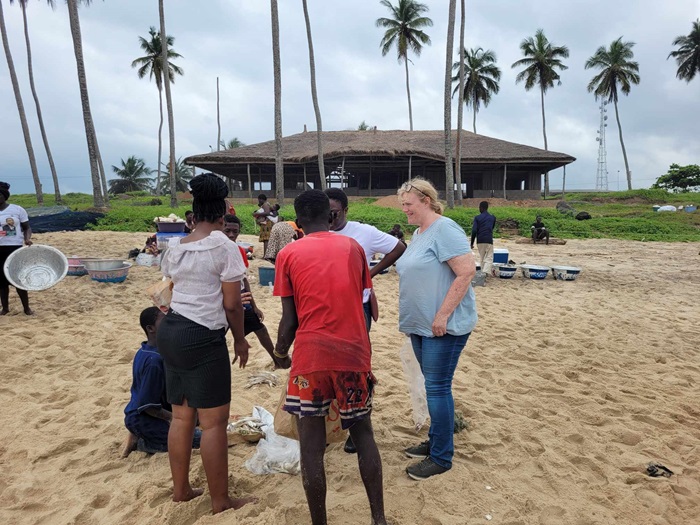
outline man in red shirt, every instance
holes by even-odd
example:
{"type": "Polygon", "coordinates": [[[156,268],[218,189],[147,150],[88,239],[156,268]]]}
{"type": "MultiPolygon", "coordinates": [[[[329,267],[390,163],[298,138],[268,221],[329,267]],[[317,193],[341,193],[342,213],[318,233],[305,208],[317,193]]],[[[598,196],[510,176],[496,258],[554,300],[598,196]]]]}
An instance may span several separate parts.
{"type": "Polygon", "coordinates": [[[313,525],[326,524],[326,481],[323,461],[326,443],[325,419],[333,398],[338,401],[342,427],[349,430],[357,449],[360,472],[369,500],[373,524],[385,525],[381,460],[374,438],[371,420],[373,390],[376,380],[371,371],[371,349],[362,306],[363,290],[373,287],[362,247],[353,239],[329,232],[331,217],[328,197],[321,190],[309,190],[298,196],[294,203],[298,223],[305,232],[304,238],[285,247],[277,256],[274,295],[281,297],[283,311],[273,356],[280,367],[291,368],[284,410],[296,415],[300,441],[302,478],[313,525]],[[293,341],[296,345],[292,359],[288,354],[293,341]]]}

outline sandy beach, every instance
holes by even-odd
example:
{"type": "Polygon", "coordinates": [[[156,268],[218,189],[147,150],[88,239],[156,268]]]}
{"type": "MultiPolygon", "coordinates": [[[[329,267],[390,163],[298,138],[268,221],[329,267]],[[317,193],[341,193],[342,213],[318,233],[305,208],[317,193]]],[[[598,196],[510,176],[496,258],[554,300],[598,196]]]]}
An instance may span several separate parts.
{"type": "MultiPolygon", "coordinates": [[[[454,469],[419,484],[406,476],[403,448],[427,438],[427,428],[417,435],[413,428],[410,402],[398,354],[404,336],[398,333],[398,276],[393,270],[374,279],[382,311],[371,332],[374,371],[380,382],[375,398],[374,429],[383,460],[387,517],[395,524],[606,525],[688,525],[700,523],[700,344],[698,332],[700,276],[691,262],[698,261],[699,243],[647,243],[611,240],[570,240],[565,246],[521,245],[512,241],[496,240],[515,262],[582,266],[585,271],[576,282],[493,279],[476,290],[480,319],[459,362],[454,385],[456,410],[469,422],[469,428],[457,435],[454,469]],[[675,473],[671,478],[651,478],[644,473],[649,462],[660,462],[675,473]]],[[[49,291],[29,294],[36,317],[26,318],[12,289],[10,315],[0,318],[2,332],[0,401],[4,407],[0,437],[0,523],[57,525],[216,524],[266,525],[310,522],[300,477],[281,474],[256,476],[242,465],[254,453],[254,445],[237,445],[229,449],[230,487],[236,495],[257,495],[258,503],[212,517],[208,495],[180,505],[172,503],[170,473],[166,454],[148,456],[137,451],[120,460],[120,448],[124,437],[123,410],[129,398],[132,358],[144,336],[137,321],[140,311],[151,304],[144,289],[161,277],[157,268],[134,266],[124,284],[95,283],[88,277],[68,277],[49,291]]],[[[326,453],[329,523],[350,525],[370,523],[370,515],[355,457],[342,452],[342,444],[333,444],[326,453]]],[[[146,233],[78,232],[34,235],[34,243],[49,244],[69,255],[125,257],[130,249],[143,246],[146,233]]],[[[247,369],[233,368],[232,414],[250,414],[255,404],[273,412],[281,390],[263,386],[242,388],[250,372],[271,368],[267,354],[251,334],[251,358],[247,369]]],[[[257,258],[251,262],[251,283],[274,340],[281,311],[279,300],[257,284],[261,245],[256,243],[257,258]]],[[[194,452],[190,474],[195,485],[206,487],[200,455],[194,452]]]]}

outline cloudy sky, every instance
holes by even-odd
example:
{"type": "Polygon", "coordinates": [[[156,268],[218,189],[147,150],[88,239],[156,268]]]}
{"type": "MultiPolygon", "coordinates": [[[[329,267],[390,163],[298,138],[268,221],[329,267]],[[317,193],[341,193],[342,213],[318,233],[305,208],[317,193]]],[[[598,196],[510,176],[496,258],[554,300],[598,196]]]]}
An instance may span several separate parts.
{"type": "MultiPolygon", "coordinates": [[[[542,148],[539,93],[515,84],[516,71],[509,66],[520,57],[519,42],[541,28],[553,44],[569,46],[570,54],[561,84],[548,92],[545,99],[549,148],[576,156],[578,160],[567,169],[567,188],[594,189],[597,155],[598,104],[585,88],[593,73],[582,66],[597,48],[621,36],[636,43],[634,50],[642,81],[618,104],[635,187],[647,187],[673,163],[700,163],[700,77],[689,84],[675,79],[676,63],[666,59],[675,36],[689,33],[692,21],[700,16],[700,0],[534,0],[475,0],[467,2],[467,46],[493,49],[503,73],[500,92],[477,117],[478,133],[542,148]]],[[[273,138],[273,86],[269,3],[265,0],[167,0],[166,5],[166,31],[175,38],[175,50],[184,56],[176,62],[186,71],[173,87],[177,157],[203,153],[216,146],[216,76],[220,77],[222,138],[254,143],[273,138]]],[[[393,55],[382,57],[378,46],[383,33],[373,22],[388,13],[376,0],[308,0],[315,48],[320,107],[325,130],[355,129],[362,120],[381,129],[409,129],[403,67],[393,55]]],[[[93,115],[106,169],[131,155],[141,156],[152,169],[157,165],[158,94],[154,83],[138,79],[130,62],[141,55],[137,36],[148,36],[149,25],[159,26],[157,0],[108,0],[81,9],[83,45],[93,115]]],[[[28,8],[36,84],[63,192],[90,190],[89,166],[67,10],[62,1],[53,12],[44,2],[33,1],[28,8]]],[[[316,128],[309,87],[308,54],[301,0],[280,0],[280,14],[284,136],[316,128]]],[[[411,86],[415,129],[442,129],[447,1],[425,0],[435,25],[427,31],[433,41],[419,57],[412,57],[411,86]]],[[[14,193],[34,192],[29,166],[7,67],[3,57],[0,72],[0,180],[10,181],[14,193]]],[[[51,192],[53,186],[39,132],[26,72],[26,61],[20,5],[2,1],[13,56],[23,94],[44,191],[51,192]]],[[[612,108],[607,136],[609,189],[624,188],[624,166],[612,108]]],[[[552,173],[552,188],[561,188],[561,170],[552,173]]],[[[465,129],[471,129],[471,114],[465,113],[465,129]]],[[[164,131],[164,151],[167,147],[167,124],[164,131]]]]}

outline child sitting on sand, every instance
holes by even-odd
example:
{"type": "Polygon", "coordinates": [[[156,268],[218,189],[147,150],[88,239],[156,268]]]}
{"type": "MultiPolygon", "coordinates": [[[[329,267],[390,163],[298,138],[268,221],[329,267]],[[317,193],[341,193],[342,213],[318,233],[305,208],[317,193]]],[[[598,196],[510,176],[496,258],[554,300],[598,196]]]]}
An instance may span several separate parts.
{"type": "MultiPolygon", "coordinates": [[[[126,458],[132,451],[137,450],[151,454],[168,451],[167,441],[170,423],[172,419],[172,408],[166,399],[165,375],[163,361],[156,347],[158,326],[165,315],[155,306],[142,310],[140,317],[140,324],[147,337],[134,357],[133,366],[133,379],[131,389],[131,398],[125,409],[125,425],[129,433],[122,452],[122,457],[126,458]]],[[[192,448],[199,448],[201,433],[200,429],[195,429],[192,448]]]]}
{"type": "MultiPolygon", "coordinates": [[[[265,349],[274,361],[273,353],[274,346],[267,329],[263,323],[264,315],[257,307],[252,295],[248,279],[245,277],[241,283],[241,290],[244,307],[244,332],[246,336],[250,333],[254,332],[260,343],[265,349]]],[[[224,225],[223,232],[231,241],[235,243],[241,230],[241,223],[239,218],[235,215],[227,214],[224,218],[224,225]]],[[[249,265],[246,250],[239,246],[238,247],[247,270],[249,265]]]]}

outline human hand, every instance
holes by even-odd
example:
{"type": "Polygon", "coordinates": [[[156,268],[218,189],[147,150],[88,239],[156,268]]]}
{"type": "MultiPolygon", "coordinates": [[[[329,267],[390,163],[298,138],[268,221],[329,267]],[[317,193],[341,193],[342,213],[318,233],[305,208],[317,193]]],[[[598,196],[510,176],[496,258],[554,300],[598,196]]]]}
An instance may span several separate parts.
{"type": "Polygon", "coordinates": [[[26,240],[24,241],[26,246],[30,246],[34,243],[30,240],[26,240]]]}
{"type": "Polygon", "coordinates": [[[241,292],[241,301],[243,305],[251,304],[252,302],[252,292],[241,292]]]}
{"type": "Polygon", "coordinates": [[[261,323],[262,322],[264,321],[264,316],[263,312],[256,307],[254,310],[255,314],[259,317],[261,323]]]}
{"type": "Polygon", "coordinates": [[[449,316],[442,314],[438,312],[436,315],[432,324],[432,332],[434,336],[439,337],[446,335],[447,331],[447,324],[449,316]]]}
{"type": "Polygon", "coordinates": [[[250,346],[246,340],[243,339],[239,341],[235,340],[234,343],[234,350],[235,356],[231,364],[235,364],[240,357],[239,368],[245,368],[248,360],[250,346]]]}
{"type": "Polygon", "coordinates": [[[275,356],[273,356],[273,360],[275,368],[276,369],[289,369],[291,366],[291,358],[288,354],[283,358],[279,358],[275,356]]]}

